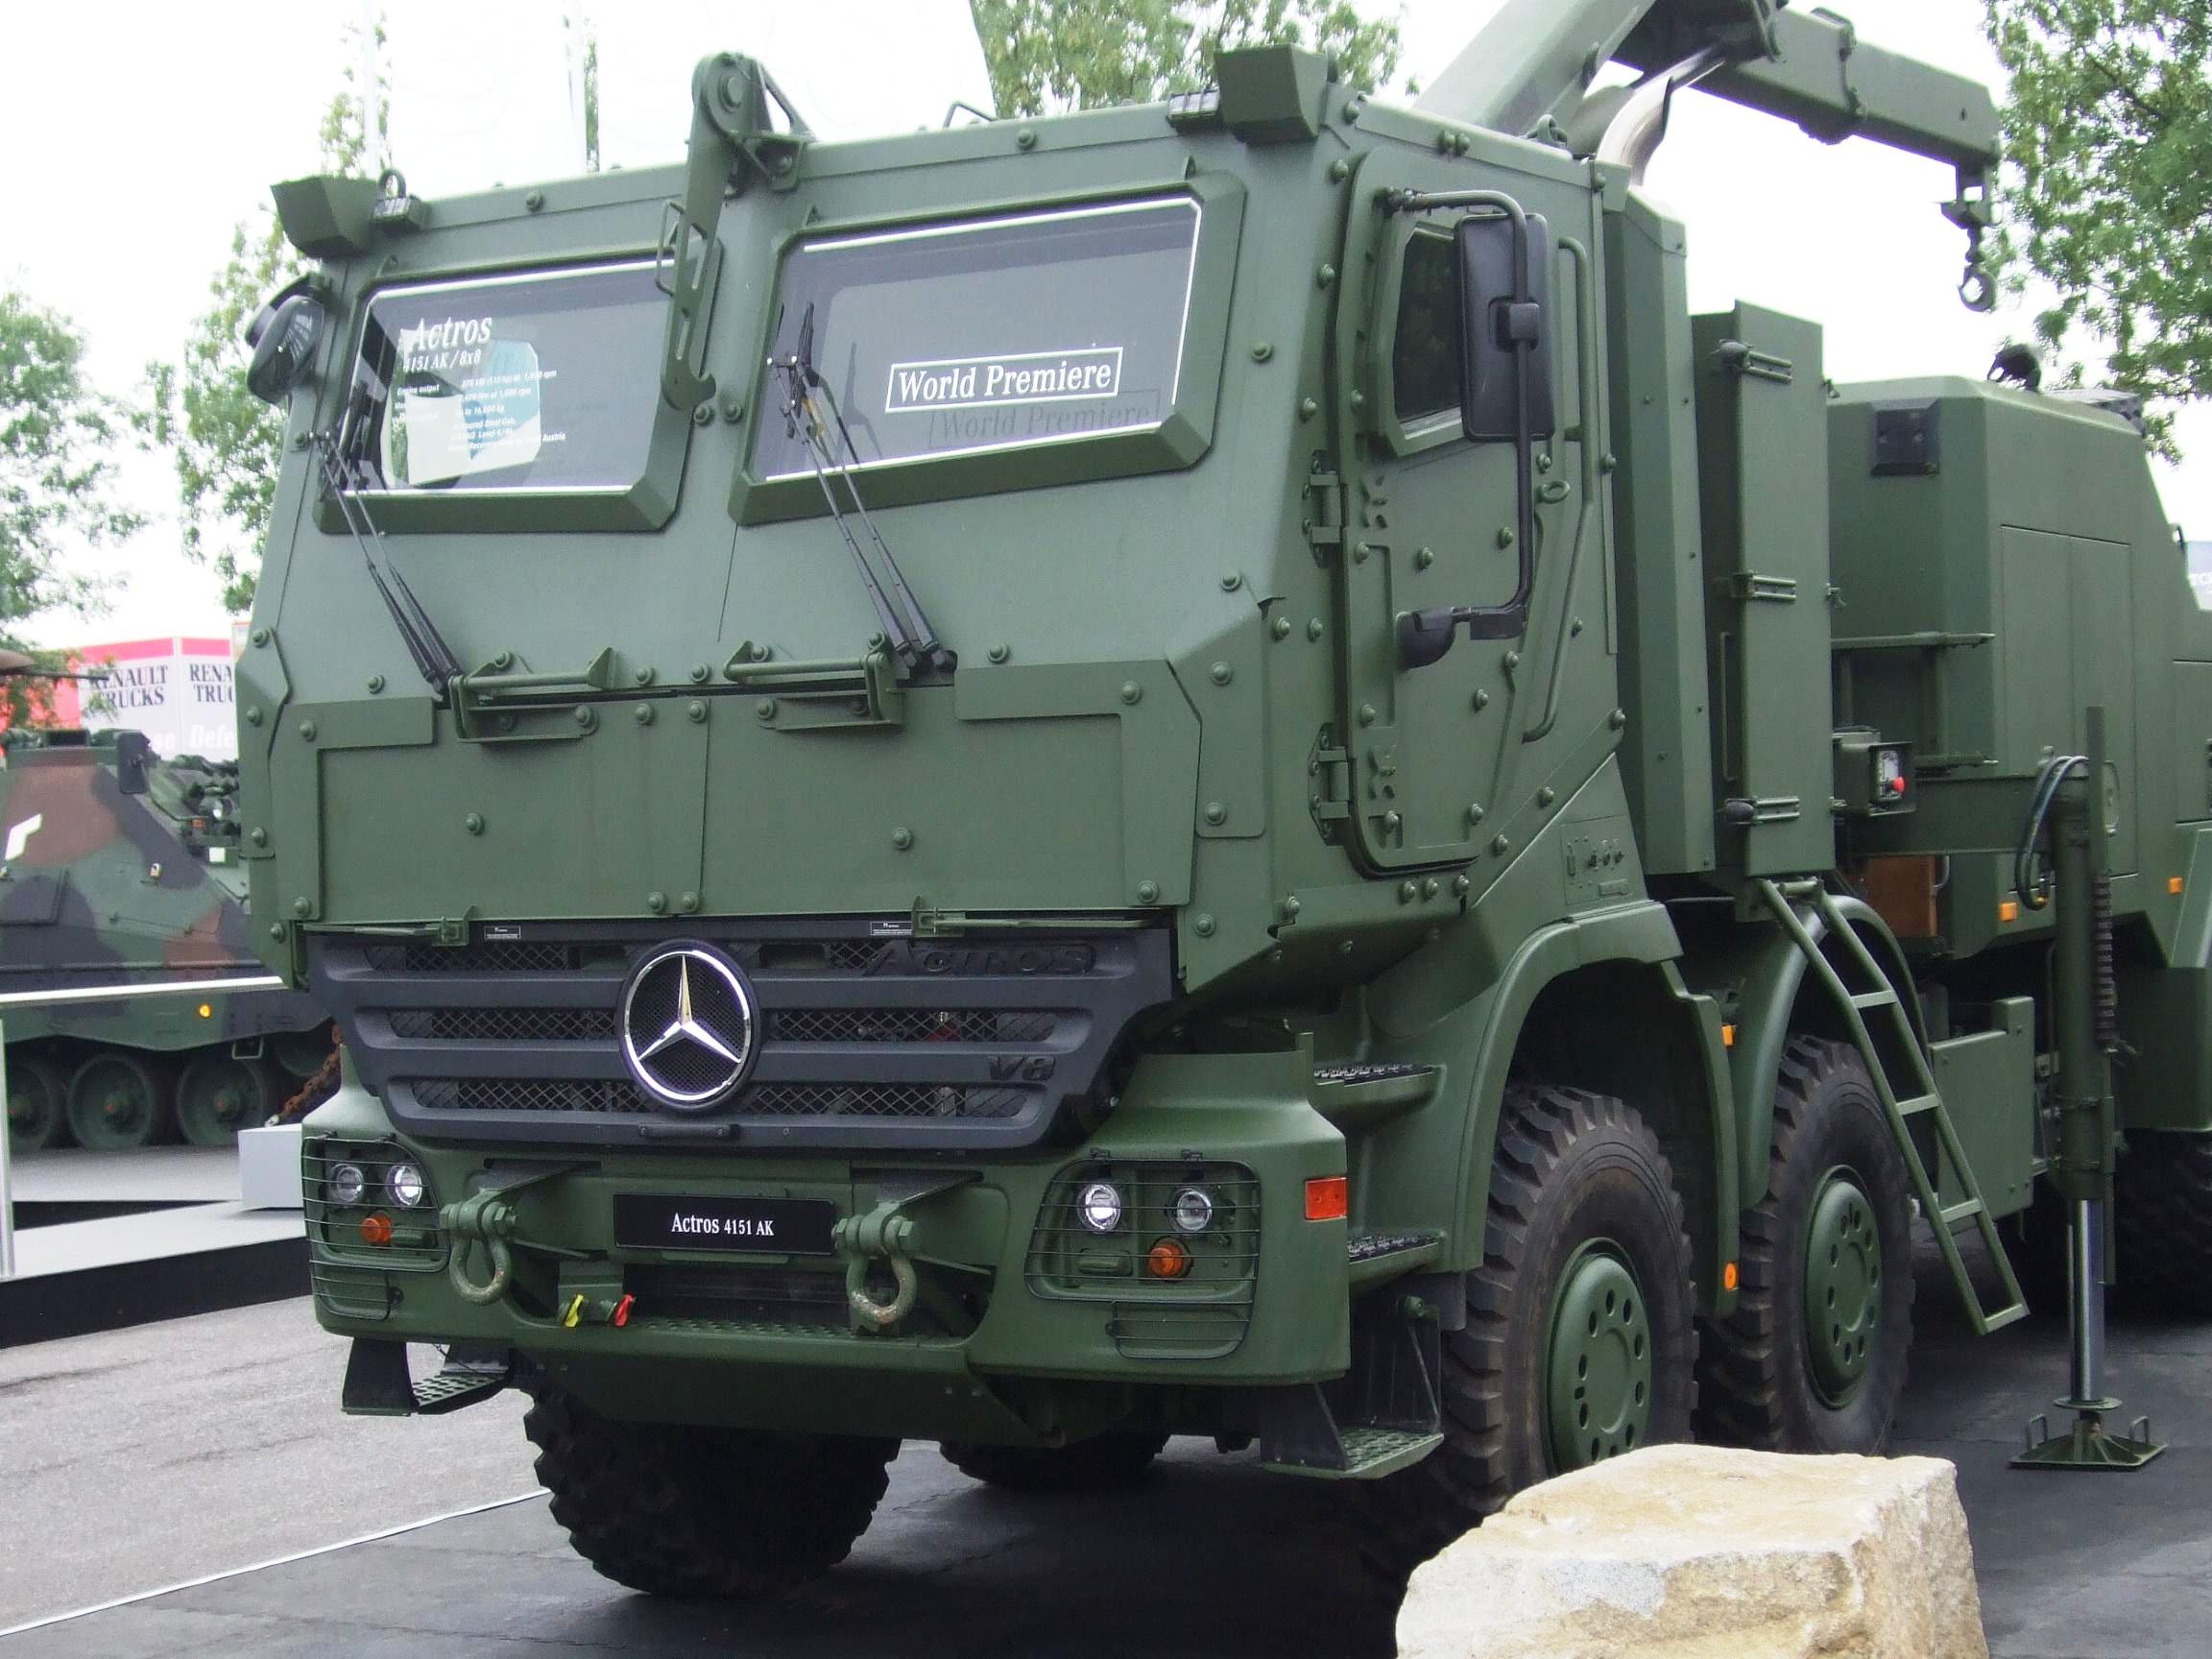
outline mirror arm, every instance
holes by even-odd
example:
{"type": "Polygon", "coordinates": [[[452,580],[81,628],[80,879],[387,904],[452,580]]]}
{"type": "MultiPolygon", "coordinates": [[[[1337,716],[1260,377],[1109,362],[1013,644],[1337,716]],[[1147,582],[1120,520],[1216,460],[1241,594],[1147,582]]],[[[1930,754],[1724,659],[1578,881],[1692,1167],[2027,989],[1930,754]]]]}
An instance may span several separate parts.
{"type": "MultiPolygon", "coordinates": [[[[1397,622],[1397,643],[1402,670],[1422,667],[1438,661],[1453,645],[1459,626],[1466,626],[1470,638],[1512,638],[1526,631],[1534,573],[1534,441],[1531,426],[1530,384],[1532,354],[1541,340],[1534,336],[1512,339],[1515,369],[1516,433],[1515,444],[1517,580],[1512,597],[1500,606],[1448,606],[1400,613],[1397,622]]],[[[1537,301],[1529,286],[1528,262],[1530,235],[1526,210],[1511,197],[1489,189],[1430,193],[1392,191],[1384,193],[1382,204],[1386,212],[1424,211],[1440,208],[1484,209],[1507,219],[1513,227],[1514,314],[1537,301]]]]}

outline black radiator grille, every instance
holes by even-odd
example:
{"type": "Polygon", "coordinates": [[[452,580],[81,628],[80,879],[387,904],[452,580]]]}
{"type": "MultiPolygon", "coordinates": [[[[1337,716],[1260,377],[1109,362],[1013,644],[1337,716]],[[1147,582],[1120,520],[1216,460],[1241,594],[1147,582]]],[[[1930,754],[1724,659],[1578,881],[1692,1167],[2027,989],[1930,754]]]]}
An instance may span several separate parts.
{"type": "Polygon", "coordinates": [[[1058,1015],[1052,1011],[867,1008],[859,1009],[798,1009],[775,1011],[767,1020],[770,1039],[793,1043],[1039,1043],[1050,1041],[1058,1027],[1058,1015]]]}
{"type": "Polygon", "coordinates": [[[687,1135],[742,1147],[753,1124],[776,1146],[1023,1146],[1042,1139],[1070,1098],[1105,1102],[1107,1062],[1133,1019],[1172,996],[1170,946],[1164,928],[1124,928],[913,938],[894,923],[694,924],[682,927],[623,924],[527,928],[525,938],[477,939],[459,947],[321,934],[310,939],[310,985],[342,1021],[353,1065],[399,1122],[420,1133],[488,1142],[630,1142],[687,1135]],[[675,938],[702,940],[726,953],[742,974],[756,1004],[756,1047],[745,1081],[728,1097],[692,1113],[669,1109],[633,1083],[620,1047],[620,998],[633,962],[675,938]]]}
{"type": "Polygon", "coordinates": [[[394,1033],[398,1037],[440,1041],[611,1043],[616,1038],[614,1010],[610,1009],[449,1008],[395,1009],[389,1017],[394,1033]]]}

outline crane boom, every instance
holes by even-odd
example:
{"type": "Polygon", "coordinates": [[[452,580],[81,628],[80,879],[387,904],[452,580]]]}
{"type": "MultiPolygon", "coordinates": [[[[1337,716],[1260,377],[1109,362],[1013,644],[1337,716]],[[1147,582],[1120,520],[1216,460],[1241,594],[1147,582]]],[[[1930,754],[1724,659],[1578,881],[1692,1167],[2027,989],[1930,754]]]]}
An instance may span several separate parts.
{"type": "Polygon", "coordinates": [[[1721,62],[1700,84],[1719,97],[1791,120],[1826,142],[1860,135],[1980,175],[1994,165],[2000,154],[1999,123],[1991,95],[1981,83],[1859,40],[1851,23],[1824,10],[1795,11],[1767,0],[1509,0],[1418,100],[1418,107],[1455,120],[1517,134],[1536,132],[1551,120],[1564,132],[1583,132],[1589,123],[1577,121],[1601,65],[1616,60],[1647,74],[1660,74],[1708,54],[1721,62]]]}

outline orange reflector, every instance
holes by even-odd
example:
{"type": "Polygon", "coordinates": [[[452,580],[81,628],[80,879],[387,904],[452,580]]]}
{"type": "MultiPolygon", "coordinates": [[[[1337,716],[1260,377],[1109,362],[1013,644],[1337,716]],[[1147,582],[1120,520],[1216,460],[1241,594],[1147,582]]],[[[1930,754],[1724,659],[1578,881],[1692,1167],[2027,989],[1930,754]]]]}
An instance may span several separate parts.
{"type": "Polygon", "coordinates": [[[198,1006],[198,1014],[200,1018],[204,1019],[211,1018],[212,1012],[211,1004],[203,1003],[198,1006]]]}
{"type": "Polygon", "coordinates": [[[2001,924],[2008,924],[2017,920],[2019,913],[2019,903],[2013,900],[2000,901],[1998,908],[1998,919],[2001,924]]]}
{"type": "Polygon", "coordinates": [[[391,1242],[394,1233],[394,1225],[389,1215],[381,1213],[374,1213],[363,1217],[359,1225],[360,1235],[365,1242],[373,1246],[384,1246],[391,1242]]]}
{"type": "Polygon", "coordinates": [[[2184,878],[2179,876],[2169,877],[2167,888],[2170,895],[2180,895],[2184,890],[2184,878]]]}
{"type": "Polygon", "coordinates": [[[1348,1216],[1348,1181],[1345,1175],[1308,1179],[1305,1190],[1305,1214],[1309,1221],[1340,1220],[1348,1216]]]}
{"type": "Polygon", "coordinates": [[[1733,1292],[1738,1288],[1740,1280],[1738,1262],[1730,1262],[1724,1264],[1722,1275],[1722,1284],[1725,1290],[1733,1292]]]}
{"type": "Polygon", "coordinates": [[[1733,1023],[1723,1023],[1721,1030],[1721,1036],[1724,1047],[1731,1048],[1735,1046],[1737,1026],[1733,1023]]]}
{"type": "Polygon", "coordinates": [[[1172,1280],[1180,1279],[1190,1273],[1192,1263],[1189,1250],[1179,1241],[1164,1238],[1151,1247],[1146,1258],[1146,1270],[1155,1278],[1172,1280]]]}

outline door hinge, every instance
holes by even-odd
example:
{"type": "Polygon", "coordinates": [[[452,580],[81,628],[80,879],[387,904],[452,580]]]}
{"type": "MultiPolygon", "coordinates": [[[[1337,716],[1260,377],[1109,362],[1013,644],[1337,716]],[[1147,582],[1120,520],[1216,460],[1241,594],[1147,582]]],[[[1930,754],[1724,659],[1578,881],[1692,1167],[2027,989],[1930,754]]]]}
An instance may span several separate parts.
{"type": "Polygon", "coordinates": [[[1747,571],[1739,571],[1725,578],[1728,596],[1740,602],[1763,601],[1791,603],[1799,596],[1796,578],[1747,571]]]}
{"type": "Polygon", "coordinates": [[[1348,752],[1335,744],[1334,732],[1323,726],[1309,756],[1310,807],[1312,818],[1325,838],[1333,838],[1336,826],[1350,817],[1350,765],[1348,752]]]}
{"type": "Polygon", "coordinates": [[[1340,477],[1333,471],[1317,469],[1310,472],[1306,489],[1305,532],[1316,564],[1327,565],[1333,551],[1340,547],[1343,541],[1344,511],[1340,477]]]}
{"type": "Polygon", "coordinates": [[[1715,352],[1716,359],[1724,370],[1740,376],[1760,378],[1786,386],[1793,383],[1794,373],[1793,364],[1790,359],[1760,350],[1740,340],[1723,340],[1715,352]]]}

